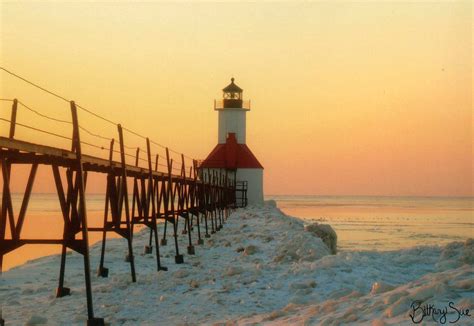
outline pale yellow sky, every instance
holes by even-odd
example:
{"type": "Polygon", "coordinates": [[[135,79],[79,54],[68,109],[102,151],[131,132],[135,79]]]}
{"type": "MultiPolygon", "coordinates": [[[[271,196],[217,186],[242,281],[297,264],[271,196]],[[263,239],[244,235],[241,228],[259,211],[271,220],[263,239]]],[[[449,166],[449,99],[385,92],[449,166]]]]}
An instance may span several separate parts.
{"type": "MultiPolygon", "coordinates": [[[[472,195],[473,156],[472,151],[472,3],[466,2],[414,3],[401,2],[389,3],[174,3],[0,3],[0,59],[2,65],[93,110],[189,155],[203,159],[217,142],[217,115],[213,110],[213,100],[221,96],[221,90],[233,75],[252,105],[247,120],[247,143],[265,167],[265,194],[404,195],[472,195]]],[[[69,119],[68,105],[1,72],[0,98],[17,98],[43,112],[69,119]]],[[[19,120],[69,135],[68,127],[51,124],[23,110],[19,114],[19,120]]],[[[116,137],[114,129],[81,112],[80,121],[89,128],[116,137]]],[[[18,129],[18,138],[51,143],[55,140],[18,129]]],[[[0,102],[0,116],[9,117],[9,104],[0,102]]],[[[144,145],[136,138],[128,137],[129,145],[144,145]]],[[[6,135],[7,124],[0,122],[0,134],[6,135]]],[[[84,140],[97,141],[84,135],[84,140]]]]}

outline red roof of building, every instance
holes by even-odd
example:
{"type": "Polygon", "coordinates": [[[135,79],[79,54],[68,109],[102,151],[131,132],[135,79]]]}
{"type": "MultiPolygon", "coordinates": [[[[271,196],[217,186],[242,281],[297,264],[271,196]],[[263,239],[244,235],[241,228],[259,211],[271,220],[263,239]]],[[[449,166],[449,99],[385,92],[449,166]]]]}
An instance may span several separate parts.
{"type": "Polygon", "coordinates": [[[229,133],[225,144],[218,144],[203,162],[200,167],[207,168],[225,168],[229,169],[244,168],[258,168],[263,169],[263,167],[251,151],[246,144],[238,144],[234,133],[229,133]]]}

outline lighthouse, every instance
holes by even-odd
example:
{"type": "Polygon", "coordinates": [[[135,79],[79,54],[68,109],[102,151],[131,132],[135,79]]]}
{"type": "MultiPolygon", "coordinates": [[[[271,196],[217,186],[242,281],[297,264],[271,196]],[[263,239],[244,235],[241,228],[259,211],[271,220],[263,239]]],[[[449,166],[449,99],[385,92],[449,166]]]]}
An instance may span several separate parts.
{"type": "Polygon", "coordinates": [[[236,194],[238,206],[253,205],[259,205],[263,204],[263,167],[249,148],[246,143],[246,115],[250,108],[250,101],[243,101],[243,90],[234,83],[233,77],[230,84],[223,89],[223,99],[214,101],[214,108],[218,113],[218,143],[202,163],[201,166],[201,171],[210,170],[215,171],[236,181],[236,194]]]}

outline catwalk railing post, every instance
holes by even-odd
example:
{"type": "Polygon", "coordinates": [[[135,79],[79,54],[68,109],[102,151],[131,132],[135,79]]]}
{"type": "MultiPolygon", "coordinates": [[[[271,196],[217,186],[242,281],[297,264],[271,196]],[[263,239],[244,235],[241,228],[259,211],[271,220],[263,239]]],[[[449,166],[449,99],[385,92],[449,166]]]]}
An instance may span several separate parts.
{"type": "MultiPolygon", "coordinates": [[[[11,225],[13,218],[12,206],[8,204],[11,200],[9,188],[9,182],[11,170],[11,165],[8,161],[2,158],[1,164],[3,180],[2,200],[0,210],[0,241],[5,239],[6,230],[7,214],[10,221],[11,225]]],[[[17,106],[17,99],[14,99],[12,105],[10,123],[9,136],[10,140],[14,138],[16,124],[17,106]]],[[[0,255],[0,276],[3,270],[3,252],[0,255]]],[[[2,320],[2,313],[0,309],[0,323],[2,320]]],[[[13,227],[10,225],[11,229],[13,227]]]]}
{"type": "Polygon", "coordinates": [[[231,178],[232,177],[228,177],[227,195],[228,213],[228,215],[230,215],[233,209],[233,203],[232,194],[233,186],[233,182],[231,178]]]}
{"type": "MultiPolygon", "coordinates": [[[[142,217],[142,209],[141,204],[140,193],[138,183],[138,178],[136,175],[133,179],[132,203],[131,216],[131,227],[130,236],[133,240],[133,237],[134,225],[137,219],[140,220],[142,217]],[[135,213],[136,208],[138,212],[138,219],[135,213]]],[[[140,149],[138,146],[136,150],[135,162],[135,166],[138,167],[139,165],[139,159],[140,149]]],[[[129,257],[127,255],[126,257],[126,261],[128,261],[129,257]]]]}
{"type": "Polygon", "coordinates": [[[178,198],[178,208],[179,216],[185,218],[185,222],[184,227],[181,234],[185,235],[189,233],[188,230],[188,225],[186,220],[188,215],[185,213],[187,213],[187,209],[185,208],[186,200],[186,174],[183,155],[181,155],[181,161],[180,176],[178,184],[179,185],[178,198]]]}
{"type": "Polygon", "coordinates": [[[193,159],[193,168],[194,176],[193,174],[194,179],[193,184],[193,201],[194,211],[196,215],[196,219],[198,231],[198,239],[197,244],[200,245],[204,243],[203,239],[201,238],[200,221],[200,217],[199,196],[199,191],[198,178],[197,161],[193,159]]]}
{"type": "MultiPolygon", "coordinates": [[[[149,138],[146,138],[147,151],[148,173],[148,179],[147,196],[146,200],[149,207],[151,205],[151,216],[152,224],[154,219],[153,216],[156,212],[155,200],[154,195],[155,184],[154,180],[151,159],[151,153],[149,141],[149,138]]],[[[153,250],[152,241],[153,240],[154,228],[151,224],[148,224],[149,229],[150,233],[149,241],[148,245],[144,245],[144,254],[151,254],[153,250]]],[[[157,250],[159,250],[156,245],[157,250]]],[[[156,214],[155,216],[156,219],[156,214]]]]}
{"type": "Polygon", "coordinates": [[[228,176],[228,171],[226,168],[225,177],[225,215],[226,221],[228,217],[230,212],[229,213],[230,205],[230,195],[229,191],[230,187],[230,180],[228,176]]]}
{"type": "Polygon", "coordinates": [[[175,203],[176,187],[173,188],[172,168],[173,164],[173,159],[170,159],[169,153],[169,149],[166,147],[166,154],[168,170],[168,197],[169,203],[171,207],[171,218],[173,226],[173,234],[175,245],[175,249],[176,253],[175,258],[175,263],[180,264],[184,262],[183,255],[179,254],[179,250],[177,230],[178,226],[178,220],[175,208],[175,203]]]}
{"type": "Polygon", "coordinates": [[[235,171],[237,171],[235,168],[234,173],[234,185],[233,183],[234,189],[234,203],[235,203],[234,207],[237,208],[237,172],[235,171]]]}
{"type": "Polygon", "coordinates": [[[213,192],[213,196],[212,201],[213,205],[212,205],[214,220],[215,218],[215,223],[216,231],[220,231],[221,227],[218,223],[218,187],[217,172],[215,169],[213,172],[213,188],[212,186],[213,192]]]}
{"type": "Polygon", "coordinates": [[[104,319],[94,317],[92,298],[92,294],[90,270],[89,252],[88,243],[87,215],[85,193],[85,185],[82,162],[82,157],[79,127],[76,105],[73,101],[70,101],[71,106],[72,118],[74,134],[73,141],[76,154],[76,164],[77,162],[76,172],[78,176],[77,180],[78,184],[79,197],[80,221],[82,225],[82,235],[83,245],[85,246],[83,255],[84,261],[84,268],[86,287],[88,318],[88,325],[104,325],[104,319]]]}
{"type": "MultiPolygon", "coordinates": [[[[78,159],[82,160],[82,153],[77,151],[81,149],[78,145],[80,145],[79,128],[77,117],[77,109],[73,101],[70,102],[73,128],[72,133],[71,152],[76,153],[76,164],[67,167],[66,172],[67,193],[65,195],[62,183],[58,165],[53,163],[52,169],[59,201],[61,206],[64,224],[60,265],[60,269],[58,287],[56,291],[56,297],[60,298],[65,296],[70,295],[70,289],[64,286],[65,271],[66,263],[66,253],[68,247],[78,252],[85,257],[86,252],[85,247],[88,251],[88,243],[84,245],[85,238],[78,240],[75,239],[77,233],[81,231],[82,220],[83,216],[81,212],[81,206],[78,210],[78,201],[80,194],[79,182],[82,180],[82,185],[85,193],[86,172],[84,170],[80,175],[78,167],[80,165],[82,172],[82,161],[77,164],[78,159]]],[[[90,266],[86,269],[90,272],[90,266]]],[[[83,265],[87,265],[86,261],[83,265]]]]}
{"type": "Polygon", "coordinates": [[[215,229],[213,216],[212,211],[212,194],[213,190],[211,174],[209,168],[207,171],[206,179],[207,183],[206,196],[206,205],[208,213],[208,218],[210,219],[211,223],[211,232],[209,233],[213,234],[216,233],[215,229]]]}
{"type": "Polygon", "coordinates": [[[226,177],[225,173],[222,173],[221,176],[221,207],[222,213],[223,223],[225,223],[225,213],[226,205],[225,198],[227,186],[226,183],[226,177]]]}
{"type": "MultiPolygon", "coordinates": [[[[167,233],[167,227],[169,218],[170,210],[170,201],[169,196],[170,198],[170,193],[169,178],[164,178],[161,182],[161,189],[159,199],[160,205],[158,205],[159,208],[162,203],[163,207],[163,215],[165,222],[164,220],[163,236],[161,240],[160,239],[160,244],[163,246],[167,245],[167,241],[166,237],[167,233]]],[[[169,168],[169,160],[167,157],[167,165],[169,168]]]]}
{"type": "Polygon", "coordinates": [[[70,220],[71,204],[73,188],[69,176],[69,169],[67,172],[67,183],[68,187],[67,194],[67,198],[66,198],[62,184],[61,178],[58,166],[53,164],[52,169],[59,200],[62,212],[64,225],[63,230],[63,237],[61,257],[60,264],[59,283],[56,292],[56,297],[62,297],[70,294],[70,289],[64,287],[64,280],[66,257],[67,241],[70,240],[71,234],[70,230],[72,224],[70,220]]]}
{"type": "Polygon", "coordinates": [[[213,193],[212,191],[213,196],[212,199],[212,203],[213,215],[215,220],[215,224],[216,232],[220,230],[219,224],[218,223],[217,204],[218,187],[217,180],[217,171],[215,170],[213,170],[212,177],[213,178],[212,185],[213,193]]]}
{"type": "Polygon", "coordinates": [[[221,210],[221,175],[222,175],[219,170],[215,172],[216,178],[216,215],[219,222],[218,228],[219,230],[222,229],[221,210]]]}
{"type": "MultiPolygon", "coordinates": [[[[11,225],[13,218],[12,206],[8,204],[11,200],[9,188],[9,182],[11,170],[11,165],[8,161],[2,158],[2,166],[3,182],[2,201],[0,211],[0,238],[2,241],[5,237],[6,229],[7,214],[11,225]]],[[[15,134],[16,121],[17,111],[17,99],[14,99],[12,105],[10,122],[9,137],[11,139],[13,139],[15,134]]],[[[0,254],[0,276],[2,272],[3,258],[3,254],[0,254]]],[[[0,321],[1,319],[1,311],[0,313],[0,321]]],[[[12,228],[12,225],[9,226],[12,228]]]]}
{"type": "Polygon", "coordinates": [[[100,260],[99,267],[97,273],[98,276],[103,277],[108,277],[108,273],[109,269],[104,267],[105,253],[106,244],[107,222],[109,207],[111,192],[111,183],[115,183],[115,176],[112,171],[113,165],[113,157],[114,139],[111,139],[109,151],[109,162],[110,170],[107,176],[107,182],[105,200],[104,216],[103,223],[102,239],[100,260]]]}
{"type": "MultiPolygon", "coordinates": [[[[1,156],[0,161],[2,171],[3,185],[2,196],[2,200],[0,210],[0,239],[2,242],[5,238],[6,230],[7,217],[6,206],[6,193],[8,185],[7,180],[4,176],[8,170],[6,160],[2,157],[1,156]]],[[[0,276],[3,270],[3,256],[4,256],[3,252],[1,253],[0,254],[0,276]]],[[[1,310],[0,312],[0,320],[1,318],[1,310]]]]}
{"type": "Polygon", "coordinates": [[[188,254],[193,255],[195,254],[195,249],[192,243],[191,228],[190,220],[189,205],[189,189],[186,178],[186,169],[185,165],[184,156],[185,155],[181,154],[182,168],[181,172],[182,176],[182,200],[184,201],[183,206],[183,215],[186,220],[186,223],[188,231],[187,230],[188,236],[188,245],[187,250],[188,254]]]}
{"type": "MultiPolygon", "coordinates": [[[[157,218],[157,213],[155,205],[155,195],[154,188],[155,190],[153,179],[153,175],[151,159],[151,155],[150,142],[148,138],[146,140],[147,145],[148,167],[149,172],[148,189],[150,193],[151,199],[151,219],[152,227],[150,232],[154,233],[155,237],[156,256],[157,262],[157,270],[159,271],[161,270],[166,271],[169,269],[166,267],[161,265],[160,258],[160,254],[158,241],[157,218]]],[[[156,166],[158,163],[158,157],[157,155],[156,166]]],[[[151,249],[151,243],[149,248],[151,249]]]]}
{"type": "MultiPolygon", "coordinates": [[[[133,179],[132,207],[131,222],[131,230],[130,234],[132,240],[134,235],[134,225],[138,223],[145,224],[148,228],[150,225],[148,220],[149,214],[149,197],[145,185],[145,183],[148,178],[143,177],[143,175],[135,175],[133,179]],[[138,215],[134,214],[137,210],[138,215]]],[[[140,149],[141,148],[137,147],[136,152],[135,163],[135,167],[139,168],[140,153],[140,149]]],[[[128,261],[128,256],[126,256],[126,260],[128,261]]]]}
{"type": "Polygon", "coordinates": [[[218,201],[219,213],[220,227],[222,228],[224,223],[223,208],[224,210],[223,193],[224,187],[223,180],[224,182],[223,174],[221,173],[219,173],[219,194],[218,201]]]}
{"type": "Polygon", "coordinates": [[[202,169],[202,183],[200,189],[200,209],[203,211],[205,224],[205,238],[210,238],[210,235],[208,229],[208,193],[207,176],[207,172],[202,169]]]}
{"type": "MultiPolygon", "coordinates": [[[[11,198],[9,190],[9,182],[11,169],[11,165],[5,160],[1,157],[1,166],[3,178],[3,183],[2,200],[0,210],[0,239],[2,242],[5,238],[6,231],[7,213],[10,219],[10,225],[12,222],[13,216],[12,207],[6,202],[10,201],[11,203],[11,198]]],[[[16,122],[17,106],[18,101],[15,98],[13,101],[10,122],[9,138],[12,139],[14,138],[16,122]]],[[[5,324],[5,320],[3,318],[3,312],[2,305],[0,305],[0,325],[2,326],[5,324]]],[[[0,254],[0,277],[3,270],[3,258],[4,254],[3,251],[0,254]]],[[[11,228],[13,227],[11,224],[11,228]]]]}
{"type": "Polygon", "coordinates": [[[221,187],[222,185],[221,193],[221,206],[223,218],[223,223],[225,223],[226,217],[226,206],[227,208],[226,201],[227,182],[226,175],[226,173],[223,173],[222,175],[221,173],[222,179],[221,187]]]}
{"type": "Polygon", "coordinates": [[[13,139],[15,134],[16,120],[17,113],[18,101],[19,100],[15,99],[13,101],[11,114],[10,125],[9,138],[12,139],[13,139]]]}
{"type": "MultiPolygon", "coordinates": [[[[190,220],[190,231],[194,230],[193,212],[193,205],[191,197],[192,195],[192,181],[189,180],[192,180],[192,168],[190,165],[189,171],[187,186],[186,198],[188,202],[187,207],[188,216],[190,220]]],[[[185,176],[186,178],[186,173],[185,176]]]]}
{"type": "Polygon", "coordinates": [[[214,194],[213,178],[209,168],[208,170],[207,179],[208,179],[207,204],[209,215],[211,222],[211,234],[212,234],[216,233],[217,225],[215,225],[214,220],[213,198],[214,197],[213,192],[214,194]]]}
{"type": "Polygon", "coordinates": [[[119,123],[118,128],[120,146],[121,162],[122,177],[121,184],[121,196],[119,197],[120,203],[124,202],[125,208],[125,212],[127,228],[128,257],[130,264],[132,279],[133,282],[136,282],[135,266],[134,261],[133,250],[132,246],[131,223],[129,205],[128,199],[127,178],[127,173],[125,157],[125,148],[123,135],[123,131],[121,126],[119,123]]]}
{"type": "MultiPolygon", "coordinates": [[[[159,178],[154,178],[153,181],[152,186],[153,190],[152,195],[152,203],[154,206],[156,219],[158,219],[160,214],[160,208],[161,202],[159,198],[160,195],[158,194],[159,190],[159,178]]],[[[156,230],[152,229],[150,229],[150,233],[148,246],[150,249],[145,253],[150,253],[152,252],[152,248],[153,232],[155,232],[156,231],[155,235],[158,240],[159,235],[157,231],[157,229],[156,230]]],[[[156,154],[155,161],[155,167],[154,171],[158,171],[159,154],[156,154]]]]}

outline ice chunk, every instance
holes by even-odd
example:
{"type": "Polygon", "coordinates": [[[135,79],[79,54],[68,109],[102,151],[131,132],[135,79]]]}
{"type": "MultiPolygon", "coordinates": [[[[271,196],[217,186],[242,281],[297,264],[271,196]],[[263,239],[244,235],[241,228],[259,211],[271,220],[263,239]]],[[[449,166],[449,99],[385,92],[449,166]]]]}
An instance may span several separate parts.
{"type": "Polygon", "coordinates": [[[247,246],[244,250],[242,254],[246,256],[255,254],[258,250],[256,246],[252,245],[247,246]]]}
{"type": "Polygon", "coordinates": [[[26,323],[27,326],[34,325],[46,325],[48,320],[46,317],[44,317],[36,315],[32,315],[28,321],[26,323]]]}
{"type": "Polygon", "coordinates": [[[333,255],[337,253],[337,235],[333,228],[329,225],[325,224],[321,224],[316,222],[305,226],[305,230],[314,234],[323,240],[323,241],[329,249],[333,255]]]}
{"type": "Polygon", "coordinates": [[[372,284],[371,292],[369,292],[373,295],[382,293],[393,290],[394,288],[394,286],[381,282],[376,282],[372,284]]]}

